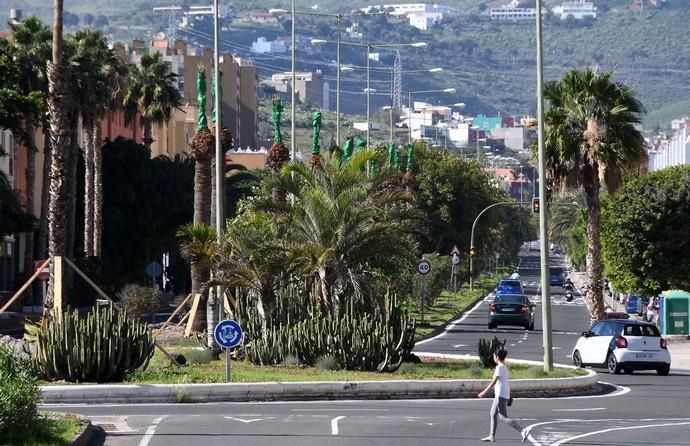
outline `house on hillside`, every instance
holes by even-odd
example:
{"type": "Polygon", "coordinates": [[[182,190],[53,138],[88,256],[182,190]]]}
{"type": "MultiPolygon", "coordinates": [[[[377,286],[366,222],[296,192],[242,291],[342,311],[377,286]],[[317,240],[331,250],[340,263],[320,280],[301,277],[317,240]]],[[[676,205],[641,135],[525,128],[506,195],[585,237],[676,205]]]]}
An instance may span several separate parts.
{"type": "Polygon", "coordinates": [[[633,0],[630,5],[630,10],[641,11],[647,8],[661,8],[665,4],[667,0],[633,0]]]}
{"type": "Polygon", "coordinates": [[[592,2],[581,0],[564,2],[560,5],[553,8],[552,9],[553,14],[563,20],[565,20],[571,17],[578,20],[588,18],[594,19],[597,15],[597,9],[592,2]]]}

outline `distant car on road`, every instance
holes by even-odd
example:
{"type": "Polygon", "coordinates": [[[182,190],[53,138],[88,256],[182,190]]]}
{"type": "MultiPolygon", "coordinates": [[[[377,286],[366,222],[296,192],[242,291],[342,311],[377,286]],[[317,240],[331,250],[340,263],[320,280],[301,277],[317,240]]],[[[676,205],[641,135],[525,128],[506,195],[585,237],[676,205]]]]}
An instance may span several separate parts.
{"type": "Polygon", "coordinates": [[[625,307],[627,313],[632,314],[637,314],[640,306],[641,300],[639,296],[631,294],[630,293],[627,297],[625,307]]]}
{"type": "Polygon", "coordinates": [[[549,281],[551,286],[563,286],[564,282],[564,274],[562,269],[558,268],[550,268],[550,272],[549,281]]]}
{"type": "Polygon", "coordinates": [[[665,340],[661,336],[656,326],[650,323],[634,320],[613,319],[609,320],[601,320],[596,323],[579,338],[572,352],[573,364],[579,367],[588,366],[605,367],[613,374],[618,374],[622,370],[629,374],[636,370],[656,370],[657,374],[664,376],[669,374],[671,359],[665,340]]]}
{"type": "Polygon", "coordinates": [[[524,294],[501,294],[495,296],[493,303],[489,304],[488,328],[492,329],[499,325],[523,326],[527,330],[534,330],[534,306],[524,294]]]}
{"type": "Polygon", "coordinates": [[[519,279],[502,279],[499,283],[496,290],[496,295],[503,294],[524,294],[524,289],[522,283],[519,279]]]}
{"type": "Polygon", "coordinates": [[[604,319],[629,319],[629,314],[624,312],[608,312],[604,313],[604,319]]]}
{"type": "Polygon", "coordinates": [[[561,254],[561,248],[557,247],[554,247],[553,252],[555,254],[561,254]]]}

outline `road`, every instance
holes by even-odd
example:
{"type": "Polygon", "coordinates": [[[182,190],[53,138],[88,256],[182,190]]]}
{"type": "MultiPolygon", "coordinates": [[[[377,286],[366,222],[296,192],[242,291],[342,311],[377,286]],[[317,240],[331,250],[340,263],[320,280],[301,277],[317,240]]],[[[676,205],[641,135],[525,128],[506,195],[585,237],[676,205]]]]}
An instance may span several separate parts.
{"type": "MultiPolygon", "coordinates": [[[[242,446],[315,446],[330,445],[413,446],[469,445],[484,444],[479,439],[487,434],[490,399],[458,399],[452,400],[278,402],[268,403],[159,404],[46,406],[41,409],[84,414],[107,431],[106,445],[121,446],[233,445],[242,446]]],[[[655,373],[638,372],[633,375],[609,375],[602,371],[601,381],[611,383],[612,392],[599,396],[540,399],[517,399],[509,413],[525,426],[532,426],[531,445],[690,445],[690,416],[687,403],[690,399],[690,376],[672,372],[669,377],[658,377],[655,373]]],[[[474,354],[477,339],[495,334],[506,339],[510,357],[538,360],[542,358],[540,320],[532,333],[520,329],[487,330],[486,315],[488,302],[482,302],[468,315],[455,323],[441,336],[419,345],[418,350],[460,354],[474,354]]],[[[560,289],[553,288],[554,362],[569,362],[569,353],[579,333],[588,327],[586,308],[580,295],[571,303],[564,302],[560,289]]],[[[527,252],[521,264],[520,273],[530,296],[536,295],[539,285],[537,252],[527,252]]],[[[502,444],[520,444],[519,434],[504,424],[499,424],[497,441],[502,444]]]]}

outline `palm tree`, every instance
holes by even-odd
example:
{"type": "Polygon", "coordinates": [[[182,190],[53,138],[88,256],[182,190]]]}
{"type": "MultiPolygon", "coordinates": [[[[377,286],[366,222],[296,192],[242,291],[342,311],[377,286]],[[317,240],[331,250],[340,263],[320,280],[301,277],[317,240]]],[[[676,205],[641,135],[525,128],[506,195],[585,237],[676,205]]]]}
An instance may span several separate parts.
{"type": "Polygon", "coordinates": [[[141,69],[134,65],[130,66],[128,89],[124,97],[125,121],[127,125],[139,114],[143,130],[143,142],[146,147],[150,147],[152,140],[152,124],[162,125],[168,122],[174,109],[179,107],[181,103],[181,97],[176,84],[178,75],[169,71],[169,65],[161,59],[160,52],[152,55],[145,54],[141,58],[140,63],[141,69]]]}
{"type": "Polygon", "coordinates": [[[588,262],[587,269],[589,279],[588,296],[592,323],[604,316],[600,230],[600,196],[602,181],[610,193],[615,192],[625,173],[645,158],[644,141],[642,135],[634,126],[640,123],[643,107],[629,87],[613,81],[611,72],[598,73],[592,69],[580,70],[573,70],[565,74],[562,80],[549,82],[545,85],[545,96],[551,105],[545,115],[546,134],[545,143],[545,154],[548,171],[548,180],[556,192],[583,189],[586,199],[586,224],[588,240],[587,253],[588,262]]]}
{"type": "Polygon", "coordinates": [[[96,241],[96,197],[102,202],[102,193],[96,194],[97,184],[102,191],[100,176],[101,165],[100,148],[100,120],[107,110],[112,107],[118,92],[118,77],[122,72],[122,66],[116,53],[108,47],[107,40],[101,31],[89,30],[76,32],[69,40],[74,49],[74,53],[70,59],[70,63],[73,69],[72,82],[74,91],[80,93],[75,96],[75,104],[82,117],[83,129],[83,146],[85,166],[84,223],[84,255],[95,256],[101,251],[96,249],[96,245],[100,245],[100,239],[96,241]]]}
{"type": "MultiPolygon", "coordinates": [[[[50,56],[51,30],[37,18],[29,17],[23,23],[9,25],[12,32],[15,60],[21,71],[21,77],[20,82],[24,95],[28,96],[40,91],[44,102],[48,92],[48,88],[46,76],[46,62],[50,56]]],[[[24,122],[27,152],[26,187],[26,208],[28,213],[34,214],[34,203],[36,167],[36,146],[34,138],[35,123],[37,122],[47,125],[43,109],[40,114],[24,112],[21,117],[24,122]]],[[[34,231],[27,233],[25,249],[25,270],[31,270],[35,256],[34,231]]],[[[50,147],[45,147],[43,151],[47,151],[50,147]]]]}
{"type": "Polygon", "coordinates": [[[420,213],[408,205],[411,197],[403,191],[377,191],[388,175],[368,175],[363,172],[365,165],[376,158],[375,151],[363,150],[356,153],[346,165],[336,158],[322,159],[321,168],[314,168],[299,162],[289,162],[279,177],[269,179],[266,184],[267,188],[281,187],[295,196],[294,204],[277,203],[257,204],[277,214],[287,214],[284,238],[287,244],[289,264],[316,278],[320,285],[321,297],[324,308],[340,311],[346,291],[351,291],[354,296],[364,300],[375,296],[367,270],[367,264],[377,258],[399,256],[403,258],[413,256],[417,248],[411,236],[419,231],[420,213]]]}
{"type": "MultiPolygon", "coordinates": [[[[65,225],[68,220],[68,210],[69,188],[68,167],[71,157],[69,139],[70,128],[68,96],[66,79],[68,72],[63,62],[63,38],[62,34],[63,24],[63,0],[54,0],[54,13],[52,59],[47,64],[47,74],[49,89],[48,101],[51,147],[50,181],[49,192],[50,196],[48,214],[48,252],[50,257],[61,256],[66,253],[68,238],[65,229],[65,225]]],[[[44,316],[48,316],[53,310],[54,305],[52,287],[55,282],[54,272],[51,268],[48,292],[45,302],[44,316]]]]}

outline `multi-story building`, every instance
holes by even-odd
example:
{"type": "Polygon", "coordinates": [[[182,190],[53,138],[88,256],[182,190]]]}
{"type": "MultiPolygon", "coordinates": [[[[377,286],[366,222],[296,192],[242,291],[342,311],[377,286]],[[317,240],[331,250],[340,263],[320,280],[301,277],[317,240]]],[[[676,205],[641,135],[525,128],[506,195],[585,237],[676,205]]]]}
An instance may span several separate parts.
{"type": "MultiPolygon", "coordinates": [[[[314,72],[295,72],[295,93],[299,102],[305,104],[310,104],[325,109],[330,109],[329,96],[329,83],[324,80],[321,70],[317,70],[314,72]]],[[[275,88],[277,92],[283,93],[289,92],[292,76],[292,72],[282,72],[273,74],[270,81],[265,81],[264,84],[275,88]]]]}
{"type": "Polygon", "coordinates": [[[678,128],[671,138],[659,141],[648,151],[648,170],[651,171],[662,169],[667,167],[690,164],[690,119],[686,119],[678,128]]]}
{"type": "Polygon", "coordinates": [[[577,1],[564,2],[560,5],[552,8],[552,12],[562,20],[567,19],[571,17],[575,19],[596,18],[597,14],[597,9],[592,2],[583,0],[575,0],[577,1]]]}

